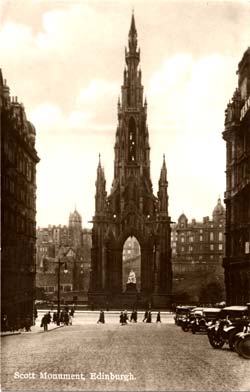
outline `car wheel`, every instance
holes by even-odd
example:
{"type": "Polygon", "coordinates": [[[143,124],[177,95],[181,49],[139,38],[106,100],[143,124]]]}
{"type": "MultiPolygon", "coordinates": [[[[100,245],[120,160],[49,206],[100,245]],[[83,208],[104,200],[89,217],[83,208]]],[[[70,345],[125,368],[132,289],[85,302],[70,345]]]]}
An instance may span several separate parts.
{"type": "Polygon", "coordinates": [[[246,359],[250,359],[250,336],[248,336],[243,339],[239,341],[238,345],[239,355],[246,359]]]}
{"type": "Polygon", "coordinates": [[[217,335],[214,334],[209,336],[209,340],[210,344],[213,348],[218,349],[222,348],[225,342],[225,340],[221,337],[217,335]]]}
{"type": "Polygon", "coordinates": [[[235,351],[235,344],[237,339],[237,335],[240,331],[238,330],[236,330],[230,333],[232,334],[229,335],[229,339],[228,339],[230,350],[235,351]]]}

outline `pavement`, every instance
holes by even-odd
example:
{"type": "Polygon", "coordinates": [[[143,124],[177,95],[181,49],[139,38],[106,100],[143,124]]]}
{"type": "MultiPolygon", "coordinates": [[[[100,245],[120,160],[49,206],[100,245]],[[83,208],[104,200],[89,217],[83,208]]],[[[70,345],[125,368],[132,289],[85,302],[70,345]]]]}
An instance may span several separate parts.
{"type": "Polygon", "coordinates": [[[26,333],[2,339],[2,391],[50,391],[54,392],[65,391],[165,391],[169,392],[194,391],[211,391],[215,392],[230,391],[250,391],[249,362],[229,350],[227,346],[220,350],[216,350],[211,347],[205,334],[199,334],[185,333],[171,321],[167,322],[147,324],[141,322],[141,316],[139,322],[121,326],[117,320],[117,314],[106,315],[107,323],[103,324],[96,324],[96,314],[89,315],[83,314],[76,317],[74,325],[57,329],[51,333],[26,333]],[[94,318],[95,322],[87,322],[89,316],[94,318]]]}

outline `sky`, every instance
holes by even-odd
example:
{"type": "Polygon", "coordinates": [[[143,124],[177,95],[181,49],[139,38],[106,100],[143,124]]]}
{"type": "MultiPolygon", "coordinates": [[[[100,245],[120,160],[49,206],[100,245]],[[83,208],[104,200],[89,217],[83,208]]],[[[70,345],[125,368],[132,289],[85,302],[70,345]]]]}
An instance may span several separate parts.
{"type": "Polygon", "coordinates": [[[77,0],[0,0],[0,66],[13,96],[18,96],[19,102],[23,102],[28,119],[36,126],[36,148],[41,161],[37,166],[37,226],[68,224],[69,214],[76,208],[82,216],[84,227],[91,227],[91,221],[94,214],[96,171],[100,152],[109,194],[113,178],[115,133],[117,125],[117,101],[120,94],[125,63],[124,49],[127,44],[132,12],[134,12],[141,57],[142,82],[148,105],[148,120],[151,168],[151,177],[155,196],[158,189],[158,182],[164,153],[168,170],[169,214],[175,222],[183,211],[190,221],[193,217],[198,220],[211,215],[219,197],[223,198],[225,189],[226,145],[222,138],[224,123],[224,111],[238,83],[236,72],[244,52],[250,45],[250,1],[221,1],[117,0],[113,1],[77,0]]]}

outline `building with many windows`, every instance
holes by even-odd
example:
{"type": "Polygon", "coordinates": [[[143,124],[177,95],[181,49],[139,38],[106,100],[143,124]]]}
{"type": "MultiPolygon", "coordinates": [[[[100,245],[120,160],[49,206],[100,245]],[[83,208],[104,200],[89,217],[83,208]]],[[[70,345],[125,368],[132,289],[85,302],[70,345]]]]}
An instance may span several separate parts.
{"type": "Polygon", "coordinates": [[[173,293],[175,297],[181,301],[202,302],[217,302],[224,299],[224,278],[222,262],[224,251],[225,210],[219,198],[217,204],[213,210],[212,219],[208,217],[204,217],[202,222],[197,222],[194,218],[190,223],[184,213],[180,215],[177,223],[172,224],[171,242],[172,248],[173,282],[173,293]],[[214,294],[209,297],[209,291],[214,294]],[[217,299],[215,296],[217,290],[217,299]]]}
{"type": "Polygon", "coordinates": [[[67,267],[67,273],[64,272],[64,268],[60,268],[60,274],[61,298],[73,302],[86,301],[88,288],[89,288],[90,270],[91,231],[87,229],[82,229],[82,220],[81,216],[76,209],[69,216],[69,225],[50,225],[45,228],[37,228],[37,270],[36,279],[37,299],[43,299],[47,298],[56,301],[58,289],[58,261],[64,262],[67,267]]]}
{"type": "Polygon", "coordinates": [[[225,114],[225,128],[223,134],[223,138],[226,143],[226,190],[225,194],[226,214],[226,249],[224,261],[225,277],[227,298],[228,304],[244,304],[250,301],[250,46],[244,54],[238,66],[238,85],[231,100],[228,104],[225,114]]]}
{"type": "Polygon", "coordinates": [[[1,282],[2,312],[7,315],[9,326],[14,325],[20,327],[23,319],[27,317],[33,319],[33,305],[35,292],[36,254],[36,166],[39,160],[35,146],[36,131],[33,125],[27,120],[23,104],[18,101],[17,97],[10,97],[10,91],[3,77],[0,69],[0,104],[1,126],[1,282]]]}

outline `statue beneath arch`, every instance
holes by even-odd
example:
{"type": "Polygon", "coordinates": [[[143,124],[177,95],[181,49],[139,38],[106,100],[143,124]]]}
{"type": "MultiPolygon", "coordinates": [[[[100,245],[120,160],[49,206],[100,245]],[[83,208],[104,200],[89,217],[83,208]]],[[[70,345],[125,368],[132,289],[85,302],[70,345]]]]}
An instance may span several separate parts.
{"type": "Polygon", "coordinates": [[[136,286],[136,276],[134,271],[132,269],[129,274],[128,279],[126,285],[126,291],[129,292],[133,291],[137,291],[136,286]]]}

